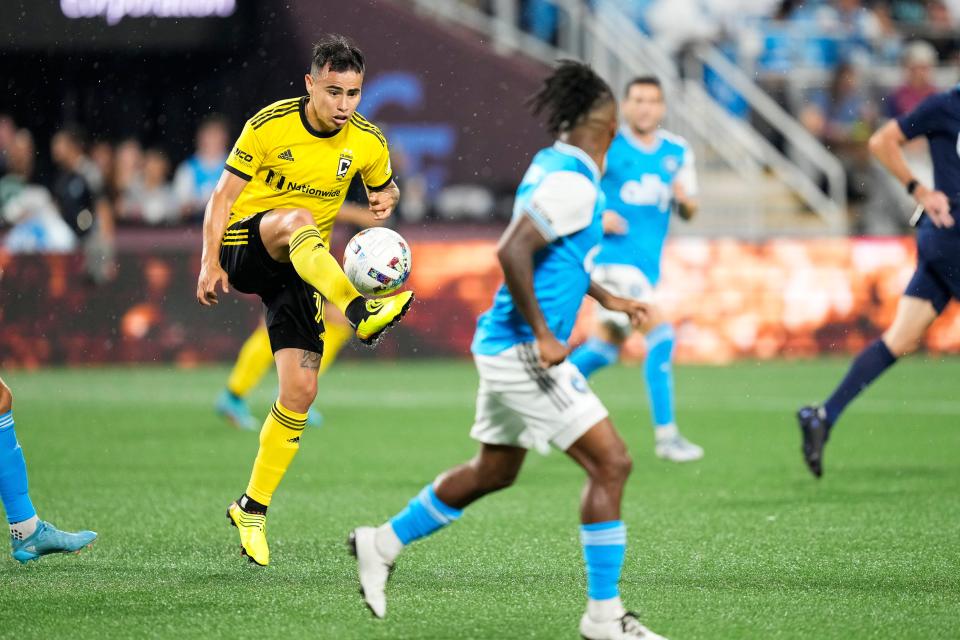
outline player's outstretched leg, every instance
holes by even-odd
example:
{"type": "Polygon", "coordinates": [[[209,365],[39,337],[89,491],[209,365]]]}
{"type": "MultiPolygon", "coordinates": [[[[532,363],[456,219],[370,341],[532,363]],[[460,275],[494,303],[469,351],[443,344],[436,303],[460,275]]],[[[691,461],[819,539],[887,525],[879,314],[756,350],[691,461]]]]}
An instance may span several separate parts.
{"type": "Polygon", "coordinates": [[[216,411],[238,428],[253,432],[257,427],[257,422],[250,410],[245,398],[253,388],[257,385],[274,361],[267,328],[261,323],[244,343],[228,379],[227,387],[221,393],[216,402],[216,411]]]}
{"type": "Polygon", "coordinates": [[[702,459],[704,452],[702,448],[686,439],[678,430],[675,420],[674,384],[672,363],[675,341],[675,335],[672,326],[667,323],[660,323],[646,334],[647,352],[644,371],[655,427],[655,453],[659,458],[676,462],[687,462],[702,459]]]}
{"type": "Polygon", "coordinates": [[[869,344],[853,361],[846,375],[823,405],[807,405],[798,410],[797,417],[802,437],[802,451],[806,465],[815,477],[820,478],[823,472],[823,452],[833,427],[846,407],[877,378],[901,357],[916,350],[924,334],[939,312],[929,300],[904,295],[899,302],[894,322],[881,339],[869,344]]]}
{"type": "Polygon", "coordinates": [[[12,406],[12,392],[0,379],[0,496],[9,524],[13,557],[23,564],[49,554],[78,552],[96,539],[96,533],[90,531],[70,532],[61,531],[51,524],[39,519],[28,492],[28,480],[24,455],[16,437],[12,406]]]}
{"type": "Polygon", "coordinates": [[[516,480],[527,450],[518,447],[483,444],[477,456],[468,462],[445,472],[413,498],[402,511],[378,527],[359,527],[350,533],[348,541],[349,550],[357,559],[361,593],[367,606],[376,617],[383,618],[386,613],[385,587],[395,560],[406,545],[432,534],[461,517],[464,508],[484,495],[509,487],[516,480]]]}
{"type": "Polygon", "coordinates": [[[268,251],[272,257],[282,259],[289,258],[299,276],[342,312],[355,330],[357,337],[365,344],[374,345],[386,330],[398,322],[406,314],[413,300],[413,293],[408,291],[377,299],[365,299],[356,289],[344,273],[339,263],[330,253],[309,212],[301,209],[282,210],[278,209],[264,216],[260,224],[261,236],[268,251]]]}
{"type": "Polygon", "coordinates": [[[298,349],[284,348],[275,353],[280,384],[279,397],[268,414],[260,433],[260,446],[246,491],[237,501],[228,505],[227,514],[228,521],[239,530],[242,554],[255,564],[265,566],[269,564],[269,552],[266,535],[266,514],[273,495],[300,447],[300,439],[306,424],[307,411],[315,398],[320,354],[298,349]]]}
{"type": "Polygon", "coordinates": [[[579,630],[585,640],[663,640],[660,636],[647,629],[632,612],[626,610],[620,599],[619,585],[626,547],[626,528],[621,519],[622,495],[632,464],[625,446],[609,419],[605,418],[582,436],[567,450],[567,454],[586,470],[588,478],[581,502],[581,524],[580,534],[587,571],[587,609],[581,619],[579,630]]]}

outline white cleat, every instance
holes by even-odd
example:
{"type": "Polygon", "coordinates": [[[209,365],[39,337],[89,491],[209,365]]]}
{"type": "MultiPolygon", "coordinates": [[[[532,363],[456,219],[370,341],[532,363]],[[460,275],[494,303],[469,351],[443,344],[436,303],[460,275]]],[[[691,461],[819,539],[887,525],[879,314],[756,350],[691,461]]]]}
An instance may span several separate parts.
{"type": "Polygon", "coordinates": [[[376,547],[376,529],[372,527],[358,527],[351,532],[348,539],[348,546],[351,553],[357,560],[360,586],[360,592],[364,599],[366,605],[377,618],[384,618],[386,613],[386,606],[385,587],[391,571],[392,565],[385,561],[376,547]]]}
{"type": "Polygon", "coordinates": [[[628,612],[621,617],[604,622],[596,622],[586,612],[581,619],[579,629],[581,636],[586,640],[667,640],[666,638],[651,631],[642,624],[634,613],[628,612]]]}
{"type": "Polygon", "coordinates": [[[655,455],[659,458],[679,463],[699,460],[703,458],[704,454],[703,448],[689,441],[681,435],[675,425],[658,428],[655,433],[655,455]]]}

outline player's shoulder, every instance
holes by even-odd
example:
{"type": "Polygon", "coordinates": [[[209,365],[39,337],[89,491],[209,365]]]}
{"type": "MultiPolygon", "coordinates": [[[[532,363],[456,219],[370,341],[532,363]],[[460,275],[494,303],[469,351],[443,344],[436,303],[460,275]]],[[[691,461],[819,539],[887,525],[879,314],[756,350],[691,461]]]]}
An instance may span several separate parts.
{"type": "Polygon", "coordinates": [[[600,169],[588,154],[578,147],[557,140],[553,146],[544,149],[535,157],[534,162],[540,162],[549,173],[557,173],[568,176],[575,174],[581,176],[591,183],[598,182],[601,174],[600,169]]]}
{"type": "Polygon", "coordinates": [[[300,105],[303,97],[296,97],[277,101],[261,109],[248,120],[249,124],[255,129],[260,129],[269,123],[275,124],[282,119],[286,118],[294,114],[299,114],[300,105]]]}
{"type": "Polygon", "coordinates": [[[689,144],[685,138],[679,135],[664,129],[660,129],[659,134],[665,146],[683,152],[688,152],[691,148],[689,144]]]}
{"type": "Polygon", "coordinates": [[[387,147],[386,139],[381,129],[371,122],[358,112],[354,112],[349,121],[350,126],[374,140],[382,147],[387,147]]]}

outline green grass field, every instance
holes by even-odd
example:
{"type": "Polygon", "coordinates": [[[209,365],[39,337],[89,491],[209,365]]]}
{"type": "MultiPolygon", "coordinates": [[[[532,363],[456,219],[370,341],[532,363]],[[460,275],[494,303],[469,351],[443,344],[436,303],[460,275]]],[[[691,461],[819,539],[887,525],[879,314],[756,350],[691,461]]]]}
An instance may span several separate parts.
{"type": "MultiPolygon", "coordinates": [[[[353,560],[345,552],[345,535],[354,525],[382,522],[441,470],[472,455],[476,447],[467,437],[477,379],[470,362],[342,364],[322,380],[320,400],[328,423],[310,432],[270,511],[271,567],[259,570],[240,558],[236,535],[224,520],[224,507],[244,489],[257,444],[257,435],[228,429],[210,410],[225,375],[224,369],[183,371],[161,368],[58,370],[4,373],[14,390],[18,434],[26,452],[34,500],[43,516],[65,527],[97,529],[101,537],[94,549],[78,556],[52,557],[22,568],[11,559],[0,560],[0,636],[13,638],[210,637],[450,639],[574,638],[584,602],[584,578],[577,533],[577,502],[583,474],[561,454],[531,455],[516,487],[471,506],[460,522],[403,554],[388,590],[390,613],[384,622],[372,619],[358,597],[353,560]]],[[[630,445],[635,461],[624,512],[630,538],[623,583],[624,601],[653,629],[672,638],[960,638],[960,360],[911,360],[897,366],[850,409],[827,451],[825,477],[817,483],[802,466],[793,411],[799,403],[820,398],[844,371],[846,362],[743,364],[726,368],[678,367],[679,423],[708,452],[704,462],[680,466],[655,460],[640,369],[618,367],[597,375],[594,385],[630,445]]],[[[269,406],[276,382],[270,378],[252,398],[259,414],[269,406]]]]}

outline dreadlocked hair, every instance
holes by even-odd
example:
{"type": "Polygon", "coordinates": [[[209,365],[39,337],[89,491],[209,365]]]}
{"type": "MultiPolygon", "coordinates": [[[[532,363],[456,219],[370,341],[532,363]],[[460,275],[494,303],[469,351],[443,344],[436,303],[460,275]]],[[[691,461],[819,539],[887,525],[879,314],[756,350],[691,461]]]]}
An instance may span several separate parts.
{"type": "Polygon", "coordinates": [[[552,74],[545,79],[542,88],[527,100],[527,104],[536,116],[546,111],[548,131],[555,135],[571,129],[598,104],[613,97],[613,93],[608,84],[587,65],[573,60],[561,60],[552,74]]]}

